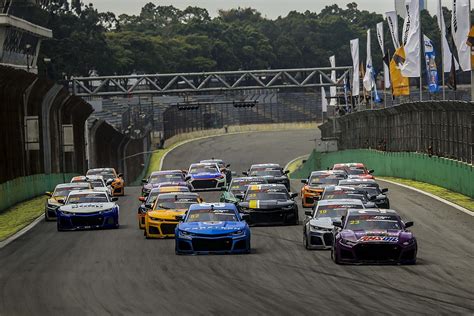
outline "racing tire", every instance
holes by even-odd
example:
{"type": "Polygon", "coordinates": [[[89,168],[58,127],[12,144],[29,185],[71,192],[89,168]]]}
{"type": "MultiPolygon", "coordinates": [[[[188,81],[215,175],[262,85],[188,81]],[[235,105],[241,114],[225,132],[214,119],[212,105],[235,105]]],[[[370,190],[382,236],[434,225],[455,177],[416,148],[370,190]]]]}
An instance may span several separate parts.
{"type": "Polygon", "coordinates": [[[60,226],[59,221],[57,224],[57,231],[60,232],[64,231],[60,226]]]}
{"type": "Polygon", "coordinates": [[[47,216],[47,212],[45,212],[44,215],[45,222],[51,222],[56,220],[51,219],[47,216]]]}
{"type": "Polygon", "coordinates": [[[304,232],[303,237],[303,242],[306,250],[310,250],[308,242],[308,240],[306,232],[304,232]]]}
{"type": "Polygon", "coordinates": [[[146,240],[147,238],[147,240],[151,238],[150,237],[147,232],[146,227],[144,230],[144,235],[146,240]]]}
{"type": "Polygon", "coordinates": [[[335,251],[334,247],[332,247],[331,250],[331,258],[334,262],[335,263],[339,265],[341,264],[339,257],[338,257],[336,252],[335,251]]]}

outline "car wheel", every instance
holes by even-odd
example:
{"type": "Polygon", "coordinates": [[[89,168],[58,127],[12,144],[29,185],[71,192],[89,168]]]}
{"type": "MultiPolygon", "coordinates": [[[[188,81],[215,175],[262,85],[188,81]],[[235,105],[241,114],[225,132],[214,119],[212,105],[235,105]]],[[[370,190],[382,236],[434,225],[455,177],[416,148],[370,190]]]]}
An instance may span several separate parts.
{"type": "Polygon", "coordinates": [[[307,236],[306,232],[304,232],[303,237],[303,241],[305,248],[305,249],[310,250],[307,236]]]}
{"type": "Polygon", "coordinates": [[[341,264],[340,261],[340,260],[334,247],[332,247],[331,250],[331,259],[337,264],[341,264]]]}

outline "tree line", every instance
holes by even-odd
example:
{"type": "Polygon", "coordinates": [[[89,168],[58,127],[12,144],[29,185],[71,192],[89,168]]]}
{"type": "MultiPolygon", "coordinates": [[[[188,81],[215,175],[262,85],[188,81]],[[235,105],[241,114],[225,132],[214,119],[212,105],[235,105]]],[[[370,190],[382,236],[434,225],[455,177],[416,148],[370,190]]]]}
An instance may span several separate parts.
{"type": "MultiPolygon", "coordinates": [[[[145,4],[139,15],[116,15],[110,12],[100,12],[91,4],[86,6],[78,0],[55,0],[43,5],[49,16],[47,26],[53,30],[54,38],[43,43],[40,59],[40,72],[56,79],[74,76],[88,76],[92,71],[101,75],[144,73],[163,73],[250,69],[268,69],[330,66],[328,57],[335,54],[337,65],[352,65],[349,40],[360,37],[361,59],[365,61],[366,29],[373,29],[372,52],[375,69],[382,69],[382,53],[379,48],[375,34],[375,25],[384,20],[383,15],[359,9],[356,3],[350,3],[344,9],[336,5],[327,6],[319,12],[290,12],[286,17],[279,17],[273,20],[263,17],[261,13],[251,8],[239,8],[219,11],[217,17],[211,17],[206,9],[191,6],[183,10],[170,6],[158,6],[152,3],[145,4]],[[51,59],[51,64],[41,63],[44,58],[51,59]]],[[[427,11],[421,13],[422,30],[434,43],[439,57],[440,53],[440,35],[436,18],[427,11]]],[[[389,30],[385,22],[385,46],[393,51],[389,30]]],[[[450,24],[451,11],[444,7],[446,23],[450,24]]],[[[400,19],[399,26],[404,22],[400,19]]]]}

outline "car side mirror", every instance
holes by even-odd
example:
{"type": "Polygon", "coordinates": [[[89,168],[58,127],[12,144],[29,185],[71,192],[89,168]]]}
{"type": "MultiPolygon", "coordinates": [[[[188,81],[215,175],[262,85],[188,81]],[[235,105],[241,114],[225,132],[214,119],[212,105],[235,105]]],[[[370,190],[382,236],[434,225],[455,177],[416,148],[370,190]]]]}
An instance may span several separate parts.
{"type": "Polygon", "coordinates": [[[148,179],[143,179],[141,180],[142,184],[147,184],[148,183],[148,179]]]}
{"type": "Polygon", "coordinates": [[[57,202],[61,204],[65,204],[65,200],[63,199],[58,199],[57,202]]]}
{"type": "Polygon", "coordinates": [[[388,188],[384,188],[380,191],[383,193],[387,193],[389,191],[388,188]]]}
{"type": "Polygon", "coordinates": [[[342,221],[339,221],[335,220],[337,221],[333,221],[333,226],[335,227],[342,228],[343,226],[342,221]]]}
{"type": "Polygon", "coordinates": [[[300,183],[307,184],[308,182],[308,180],[304,179],[300,181],[302,182],[300,183]]]}
{"type": "Polygon", "coordinates": [[[370,174],[374,173],[374,172],[373,168],[372,170],[369,170],[368,173],[370,174]]]}
{"type": "Polygon", "coordinates": [[[288,170],[286,170],[282,173],[285,175],[289,174],[291,172],[288,170]]]}
{"type": "Polygon", "coordinates": [[[45,195],[49,197],[52,197],[52,192],[45,192],[45,195]]]}
{"type": "Polygon", "coordinates": [[[240,214],[242,220],[248,222],[250,219],[250,214],[240,214]]]}
{"type": "Polygon", "coordinates": [[[412,221],[407,222],[405,224],[405,228],[408,228],[413,226],[414,224],[414,222],[412,221]]]}
{"type": "Polygon", "coordinates": [[[291,193],[290,196],[291,199],[293,199],[297,197],[298,197],[298,193],[291,193]]]}
{"type": "Polygon", "coordinates": [[[242,172],[243,175],[247,176],[250,174],[246,171],[242,172]]]}
{"type": "Polygon", "coordinates": [[[117,197],[113,197],[112,196],[111,201],[114,202],[118,201],[118,198],[117,197]]]}
{"type": "Polygon", "coordinates": [[[112,179],[110,179],[106,181],[106,185],[110,185],[115,181],[112,179]]]}
{"type": "Polygon", "coordinates": [[[231,164],[227,164],[226,167],[226,168],[230,168],[231,164]]]}
{"type": "Polygon", "coordinates": [[[369,196],[369,200],[372,201],[376,201],[377,200],[377,196],[375,195],[371,195],[373,196],[369,196]]]}
{"type": "Polygon", "coordinates": [[[178,222],[183,222],[185,217],[185,215],[177,215],[176,218],[176,220],[180,221],[178,222]]]}
{"type": "Polygon", "coordinates": [[[138,199],[140,200],[138,201],[145,202],[146,200],[146,198],[142,196],[141,195],[138,199]]]}
{"type": "Polygon", "coordinates": [[[313,211],[311,210],[305,210],[305,215],[309,216],[313,216],[313,211]]]}
{"type": "Polygon", "coordinates": [[[185,177],[185,181],[189,181],[191,178],[192,177],[188,175],[185,177]]]}
{"type": "Polygon", "coordinates": [[[153,204],[149,203],[147,203],[146,205],[145,203],[145,208],[150,209],[154,208],[153,207],[153,204]]]}
{"type": "Polygon", "coordinates": [[[244,194],[237,194],[235,195],[234,196],[234,197],[240,200],[242,200],[244,198],[244,194]]]}

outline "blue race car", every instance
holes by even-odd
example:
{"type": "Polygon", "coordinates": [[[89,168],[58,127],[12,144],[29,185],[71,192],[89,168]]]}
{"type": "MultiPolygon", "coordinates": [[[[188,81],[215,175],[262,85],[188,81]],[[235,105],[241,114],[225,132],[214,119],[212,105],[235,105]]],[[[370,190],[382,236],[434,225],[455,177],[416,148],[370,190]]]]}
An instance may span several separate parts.
{"type": "Polygon", "coordinates": [[[105,191],[83,190],[81,191],[71,191],[68,196],[63,206],[59,207],[57,211],[57,231],[90,229],[111,228],[119,228],[119,207],[115,202],[118,198],[111,198],[105,191]]]}
{"type": "Polygon", "coordinates": [[[226,176],[220,169],[216,163],[197,163],[190,166],[186,179],[191,186],[193,191],[208,190],[220,190],[225,189],[226,185],[226,176]]]}
{"type": "Polygon", "coordinates": [[[227,203],[204,203],[191,205],[185,216],[175,229],[175,248],[176,254],[235,254],[250,253],[251,249],[250,242],[251,238],[250,229],[243,216],[240,215],[235,205],[227,203]]]}

